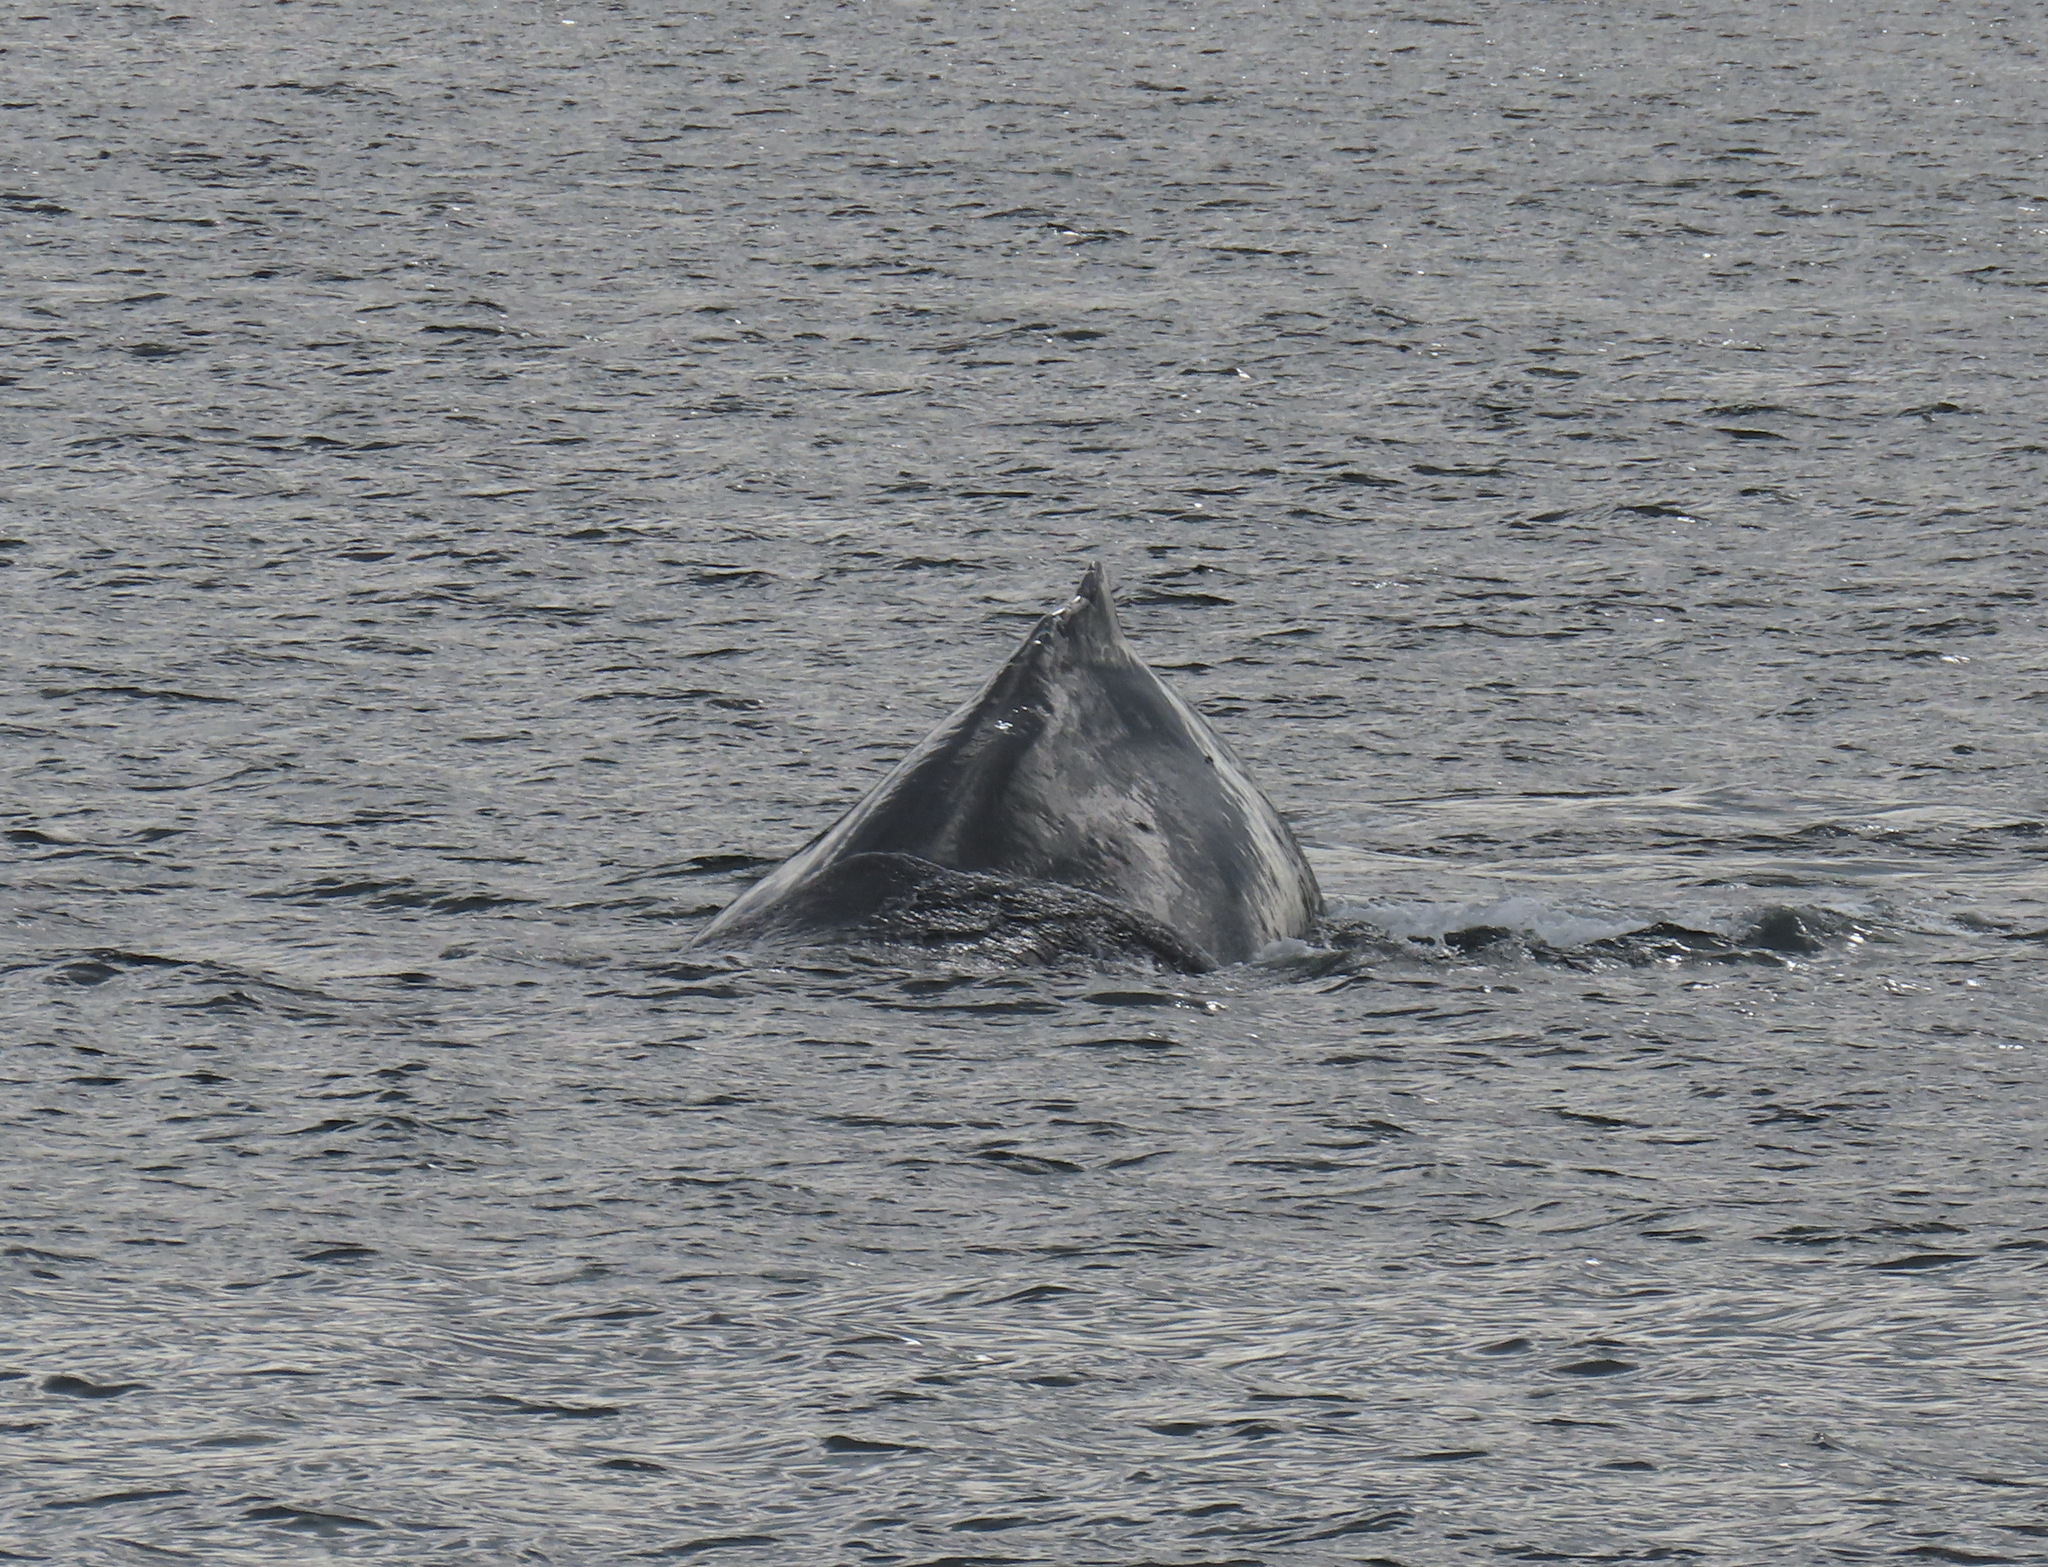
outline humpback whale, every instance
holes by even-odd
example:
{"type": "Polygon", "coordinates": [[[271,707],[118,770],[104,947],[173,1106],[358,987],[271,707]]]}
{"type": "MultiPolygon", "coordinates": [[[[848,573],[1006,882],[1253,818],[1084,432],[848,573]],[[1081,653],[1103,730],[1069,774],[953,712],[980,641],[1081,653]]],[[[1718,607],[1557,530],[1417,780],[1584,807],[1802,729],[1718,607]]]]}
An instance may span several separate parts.
{"type": "Polygon", "coordinates": [[[1247,961],[1273,940],[1305,936],[1321,913],[1321,893],[1292,833],[1219,736],[1132,651],[1119,626],[1106,575],[1099,563],[1089,567],[1072,599],[1041,620],[993,678],[839,820],[720,912],[691,943],[692,947],[839,942],[985,950],[1018,961],[1135,956],[1190,972],[1247,961]]]}

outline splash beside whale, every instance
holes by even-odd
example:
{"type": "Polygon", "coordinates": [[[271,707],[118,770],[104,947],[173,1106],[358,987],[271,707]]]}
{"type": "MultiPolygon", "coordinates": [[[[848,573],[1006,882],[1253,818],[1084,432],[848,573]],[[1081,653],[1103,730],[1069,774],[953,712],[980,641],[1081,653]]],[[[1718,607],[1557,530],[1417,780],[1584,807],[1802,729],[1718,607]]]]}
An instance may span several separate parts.
{"type": "Polygon", "coordinates": [[[836,943],[979,949],[1022,962],[1135,957],[1191,972],[1249,960],[1275,940],[1306,936],[1322,912],[1321,892],[1292,832],[1205,721],[1134,654],[1121,632],[1102,567],[1095,565],[1067,604],[1044,618],[978,695],[952,715],[840,820],[717,915],[691,943],[695,948],[836,943]]]}

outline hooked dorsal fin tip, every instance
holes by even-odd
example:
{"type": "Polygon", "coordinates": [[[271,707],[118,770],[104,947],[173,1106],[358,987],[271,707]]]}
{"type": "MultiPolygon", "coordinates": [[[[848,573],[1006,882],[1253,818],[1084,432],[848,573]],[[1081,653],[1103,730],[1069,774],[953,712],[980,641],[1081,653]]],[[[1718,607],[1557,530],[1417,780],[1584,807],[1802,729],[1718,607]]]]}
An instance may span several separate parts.
{"type": "Polygon", "coordinates": [[[1113,597],[1107,571],[1099,558],[1089,562],[1074,595],[1077,598],[1113,612],[1113,597]]]}

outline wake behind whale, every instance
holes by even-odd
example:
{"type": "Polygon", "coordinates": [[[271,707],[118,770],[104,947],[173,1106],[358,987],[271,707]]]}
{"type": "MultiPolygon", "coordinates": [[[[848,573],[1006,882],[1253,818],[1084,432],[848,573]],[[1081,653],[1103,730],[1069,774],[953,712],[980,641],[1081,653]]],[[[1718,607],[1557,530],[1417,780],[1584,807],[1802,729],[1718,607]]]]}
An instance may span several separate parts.
{"type": "Polygon", "coordinates": [[[1322,911],[1321,893],[1292,833],[1218,736],[1129,649],[1100,564],[1090,567],[1070,602],[1040,622],[996,675],[833,826],[733,902],[696,937],[693,947],[878,945],[976,953],[1015,962],[1141,959],[1192,972],[1248,960],[1273,941],[1306,936],[1322,911]]]}

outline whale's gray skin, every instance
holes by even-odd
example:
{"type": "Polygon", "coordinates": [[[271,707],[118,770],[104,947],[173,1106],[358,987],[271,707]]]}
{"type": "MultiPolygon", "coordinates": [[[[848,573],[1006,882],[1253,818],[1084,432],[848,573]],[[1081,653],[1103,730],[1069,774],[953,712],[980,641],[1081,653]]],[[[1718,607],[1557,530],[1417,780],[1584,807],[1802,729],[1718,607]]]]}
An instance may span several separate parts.
{"type": "MultiPolygon", "coordinates": [[[[1118,624],[1104,571],[1095,564],[1068,603],[1043,619],[999,672],[836,824],[729,905],[691,945],[744,946],[755,940],[902,939],[918,928],[926,945],[943,944],[948,930],[985,930],[979,919],[1087,930],[1079,951],[1134,950],[1174,968],[1195,970],[1248,960],[1275,939],[1304,936],[1322,911],[1319,888],[1291,832],[1210,726],[1131,651],[1118,624]]],[[[1022,960],[1046,955],[1027,941],[1013,951],[1022,960]]]]}

